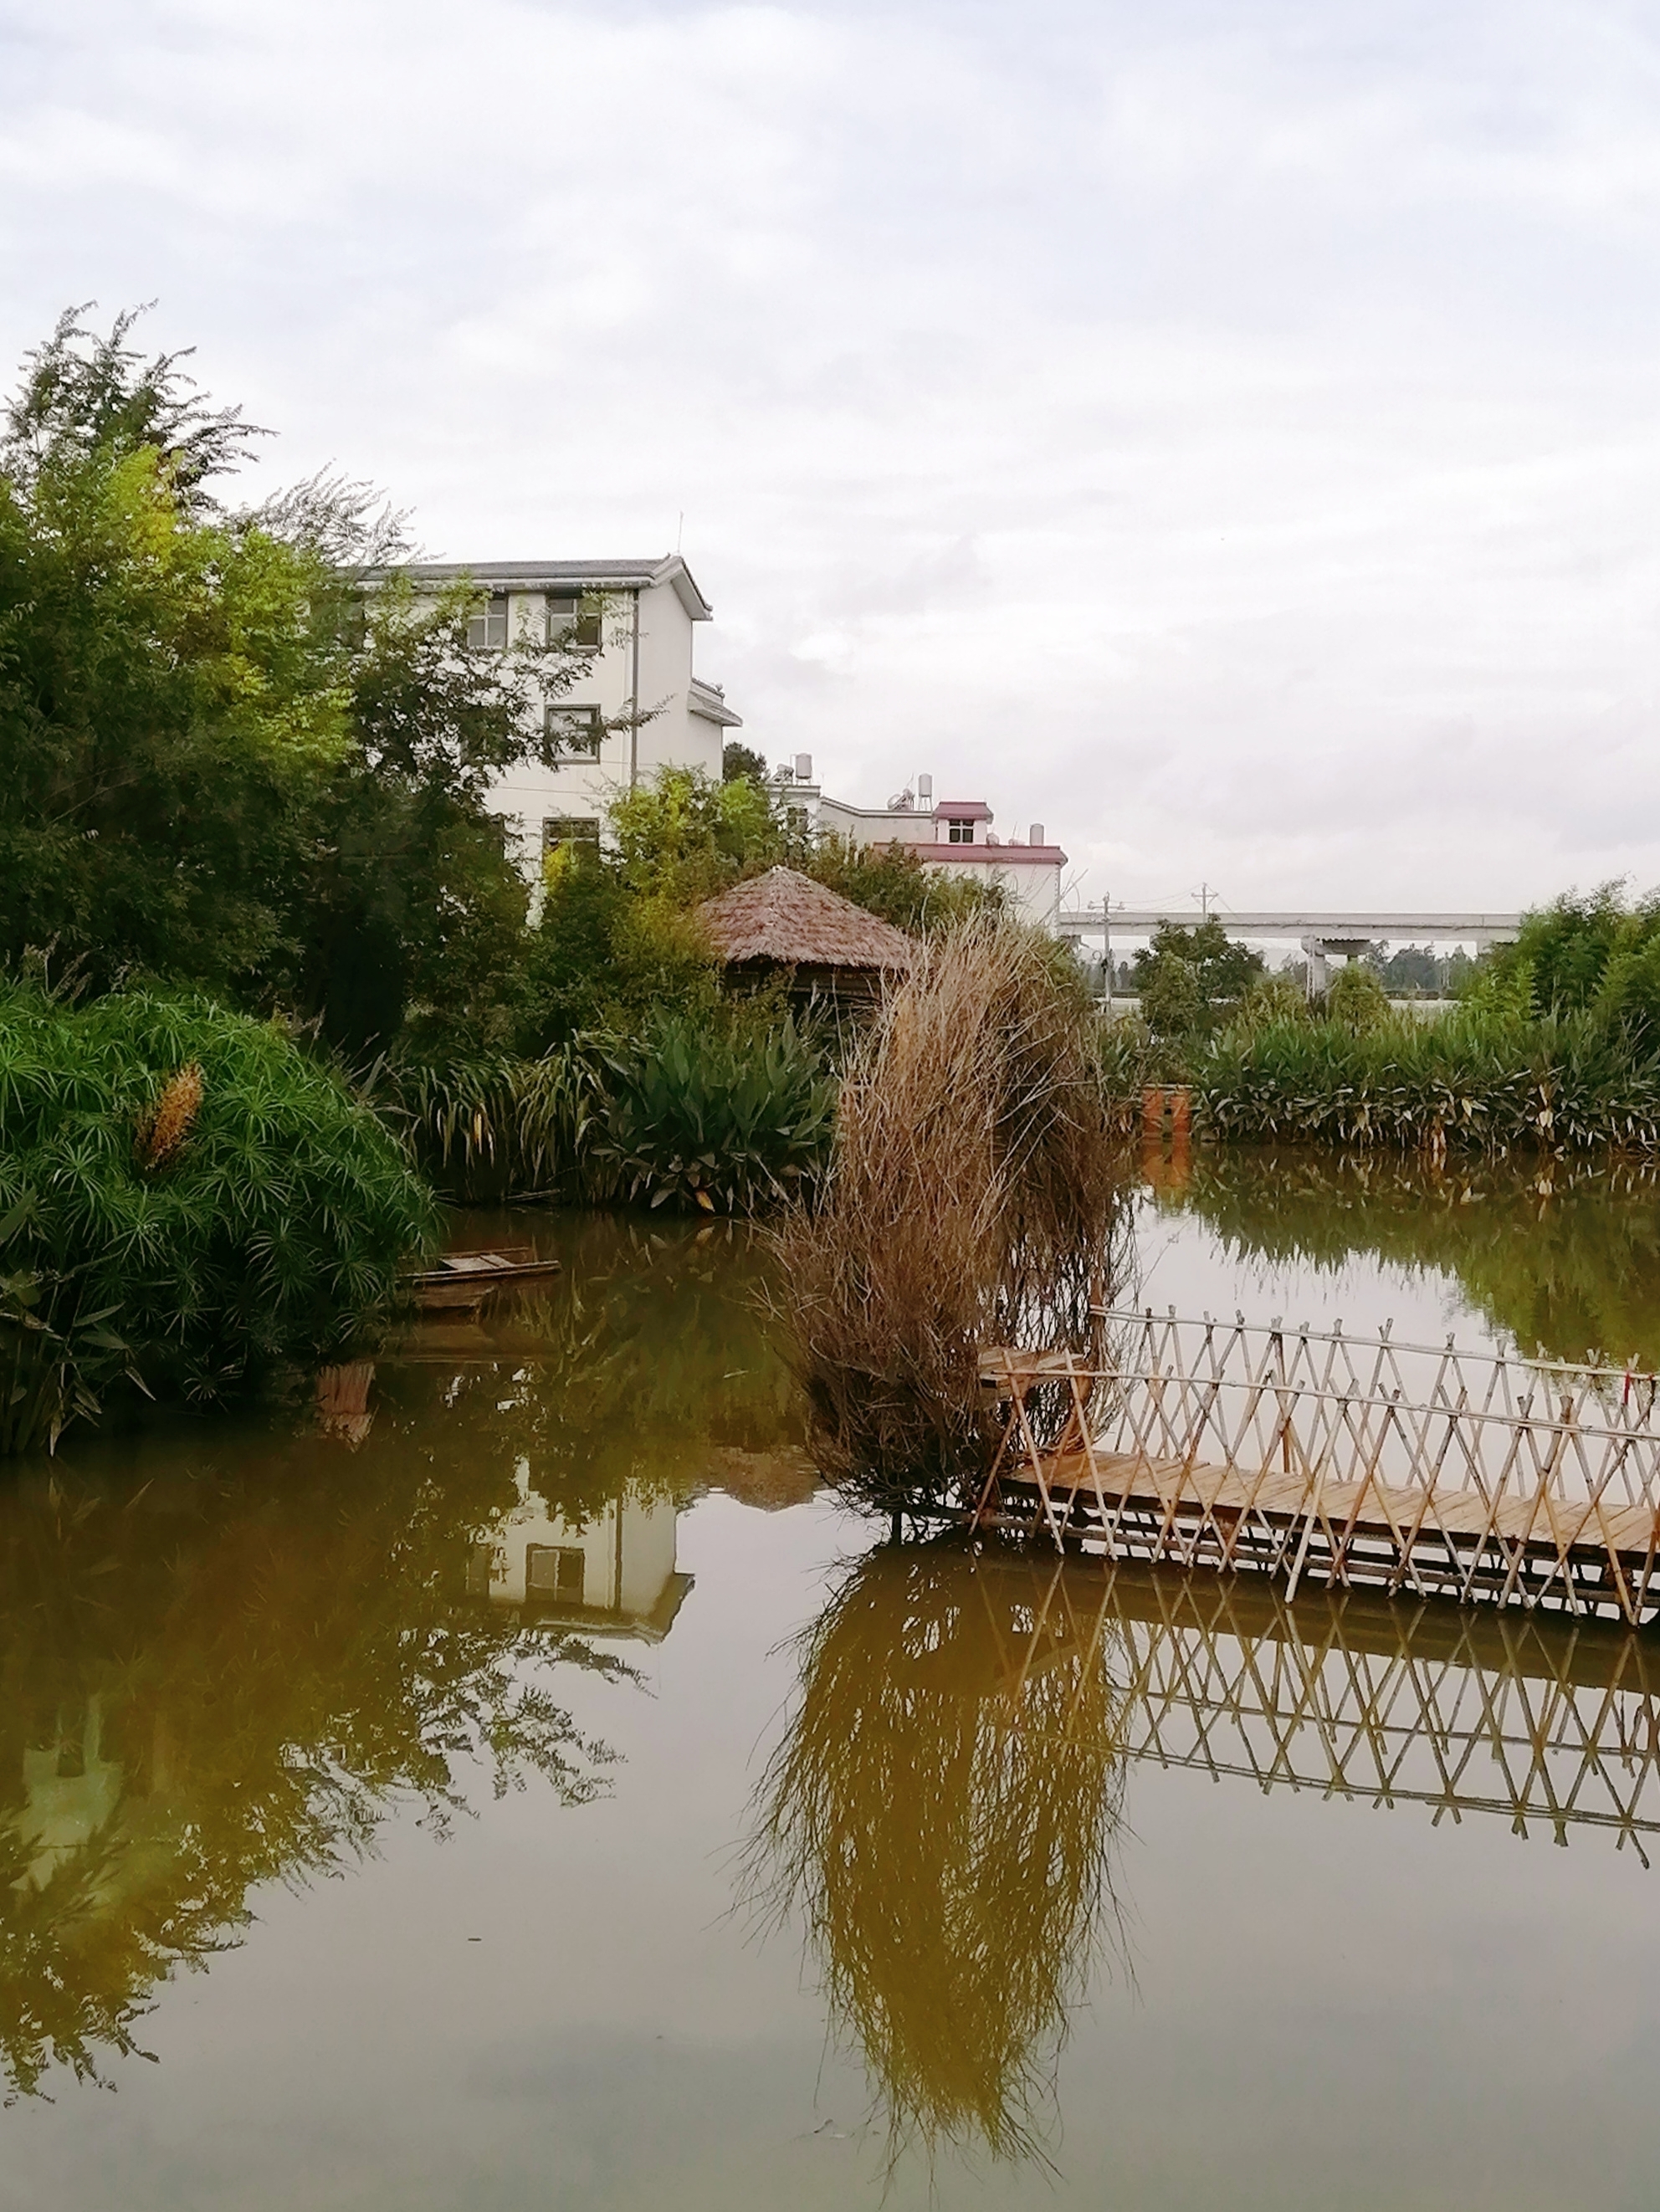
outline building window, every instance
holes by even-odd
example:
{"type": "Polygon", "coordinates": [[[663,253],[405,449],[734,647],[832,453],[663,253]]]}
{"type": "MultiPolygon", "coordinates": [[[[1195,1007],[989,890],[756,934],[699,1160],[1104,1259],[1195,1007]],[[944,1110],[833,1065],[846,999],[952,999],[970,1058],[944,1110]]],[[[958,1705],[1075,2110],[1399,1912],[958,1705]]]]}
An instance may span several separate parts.
{"type": "Polygon", "coordinates": [[[542,827],[542,844],[544,859],[565,845],[591,846],[597,851],[599,842],[599,823],[596,817],[550,817],[544,820],[542,827]]]}
{"type": "Polygon", "coordinates": [[[584,1601],[586,1558],[581,1547],[531,1545],[526,1549],[526,1595],[565,1604],[580,1605],[584,1601]]]}
{"type": "Polygon", "coordinates": [[[487,1597],[490,1593],[495,1547],[490,1541],[474,1542],[469,1548],[466,1571],[466,1589],[469,1595],[487,1597]]]}
{"type": "Polygon", "coordinates": [[[598,706],[562,704],[545,709],[544,726],[548,757],[551,761],[564,758],[598,759],[603,734],[603,720],[598,706]]]}
{"type": "Polygon", "coordinates": [[[966,844],[973,842],[973,823],[971,820],[949,818],[947,822],[947,842],[955,844],[966,844]]]}
{"type": "Polygon", "coordinates": [[[469,618],[467,628],[467,642],[470,647],[493,649],[505,648],[508,640],[508,603],[506,594],[495,594],[480,605],[469,618]]]}
{"type": "Polygon", "coordinates": [[[547,642],[584,652],[598,652],[602,645],[600,606],[592,599],[579,592],[550,593],[547,599],[547,642]]]}

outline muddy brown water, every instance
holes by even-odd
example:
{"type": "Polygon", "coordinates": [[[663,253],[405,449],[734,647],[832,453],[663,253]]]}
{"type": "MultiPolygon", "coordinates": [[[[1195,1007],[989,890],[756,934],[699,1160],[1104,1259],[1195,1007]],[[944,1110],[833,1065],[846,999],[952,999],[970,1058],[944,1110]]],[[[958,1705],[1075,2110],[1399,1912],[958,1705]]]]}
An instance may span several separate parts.
{"type": "MultiPolygon", "coordinates": [[[[566,1264],[545,1295],[421,1328],[398,1354],[283,1407],[82,1440],[50,1468],[9,1471],[0,1502],[0,2207],[319,2208],[1018,2206],[1649,2207],[1660,2197],[1653,2088],[1660,2053],[1660,1639],[1548,1622],[1206,1579],[944,1545],[890,1547],[815,1486],[792,1390],[753,1303],[757,1257],[725,1229],[532,1214],[459,1222],[459,1242],[531,1241],[566,1264]]],[[[1143,1164],[1129,1296],[1164,1306],[1446,1334],[1562,1356],[1660,1356],[1660,1198],[1644,1176],[1497,1169],[1465,1176],[1162,1153],[1143,1164]]]]}

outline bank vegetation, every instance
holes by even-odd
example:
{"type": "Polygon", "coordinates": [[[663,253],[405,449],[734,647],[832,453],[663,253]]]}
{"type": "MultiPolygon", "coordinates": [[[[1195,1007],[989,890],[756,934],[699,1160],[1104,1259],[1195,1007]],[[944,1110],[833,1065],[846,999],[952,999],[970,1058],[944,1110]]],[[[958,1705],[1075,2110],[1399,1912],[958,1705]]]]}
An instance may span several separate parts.
{"type": "MultiPolygon", "coordinates": [[[[1371,963],[1354,961],[1336,973],[1323,1003],[1313,1007],[1289,977],[1257,975],[1230,998],[1206,997],[1198,969],[1158,981],[1144,1019],[1110,1023],[1104,1032],[1103,1066],[1127,1129],[1147,1085],[1178,1084],[1191,1089],[1195,1126],[1221,1141],[1315,1142],[1344,1148],[1583,1154],[1614,1150],[1651,1154],[1660,1147],[1660,901],[1628,899],[1614,885],[1587,896],[1570,895],[1526,918],[1518,940],[1480,963],[1456,1005],[1432,1019],[1392,1006],[1371,963]]],[[[1157,954],[1172,973],[1185,963],[1180,947],[1164,946],[1157,954]]]]}

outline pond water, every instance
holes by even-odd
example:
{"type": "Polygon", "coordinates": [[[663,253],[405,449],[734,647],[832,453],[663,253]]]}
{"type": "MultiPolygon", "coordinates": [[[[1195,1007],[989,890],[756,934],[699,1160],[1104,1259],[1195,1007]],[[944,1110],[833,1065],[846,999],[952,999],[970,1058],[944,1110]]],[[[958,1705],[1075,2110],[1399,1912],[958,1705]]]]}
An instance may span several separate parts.
{"type": "MultiPolygon", "coordinates": [[[[754,1304],[759,1261],[737,1233],[525,1214],[510,1229],[565,1263],[550,1290],[489,1320],[426,1323],[396,1355],[284,1409],[87,1439],[0,1495],[0,2208],[149,2208],[915,2207],[1651,2207],[1660,2197],[1652,2087],[1660,2067],[1660,1641],[1602,1629],[1305,1591],[1290,1607],[1262,1583],[882,1540],[815,1487],[791,1390],[754,1304]]],[[[1163,1305],[1494,1341],[1560,1356],[1660,1357],[1660,1192],[1643,1176],[1443,1175],[1237,1157],[1150,1160],[1136,1199],[1134,1297],[1163,1305]]],[[[499,1216],[458,1222],[462,1243],[503,1237],[499,1216]]]]}

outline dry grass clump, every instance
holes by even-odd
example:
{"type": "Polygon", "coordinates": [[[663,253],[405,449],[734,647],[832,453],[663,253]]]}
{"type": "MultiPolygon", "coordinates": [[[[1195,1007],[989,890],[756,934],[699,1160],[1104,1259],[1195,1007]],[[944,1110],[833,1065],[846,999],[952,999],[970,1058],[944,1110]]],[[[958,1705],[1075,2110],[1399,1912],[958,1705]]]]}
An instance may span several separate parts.
{"type": "Polygon", "coordinates": [[[829,1175],[818,1205],[799,1204],[775,1234],[781,1316],[812,1410],[814,1449],[827,1475],[858,1501],[886,1513],[952,1503],[992,1449],[992,1417],[976,1392],[976,1348],[992,1341],[1093,1348],[1091,1306],[1106,1302],[1121,1208],[1119,1161],[1100,1079],[1095,1014],[1067,952],[1040,933],[1000,915],[979,915],[918,947],[913,973],[890,992],[848,1070],[829,1175]]]}
{"type": "Polygon", "coordinates": [[[802,1639],[802,1698],[761,1783],[745,1864],[745,1899],[763,1928],[800,1919],[822,1978],[834,2028],[866,2061],[893,2155],[909,2140],[985,2146],[996,2156],[1042,2155],[1040,2124],[1073,2007],[1085,1994],[1104,1942],[1119,1933],[1110,1881],[1111,1850],[1122,1819],[1121,1693],[1112,1681],[1108,1649],[1076,1620],[1055,1581],[1062,1571],[976,1558],[956,1545],[884,1547],[858,1565],[802,1639]]]}

